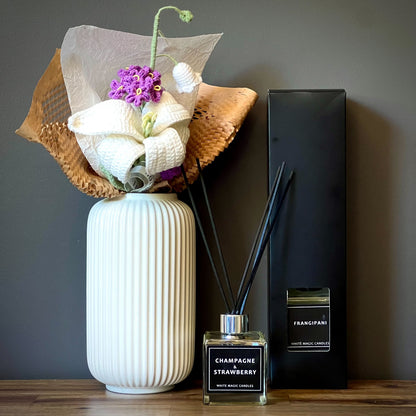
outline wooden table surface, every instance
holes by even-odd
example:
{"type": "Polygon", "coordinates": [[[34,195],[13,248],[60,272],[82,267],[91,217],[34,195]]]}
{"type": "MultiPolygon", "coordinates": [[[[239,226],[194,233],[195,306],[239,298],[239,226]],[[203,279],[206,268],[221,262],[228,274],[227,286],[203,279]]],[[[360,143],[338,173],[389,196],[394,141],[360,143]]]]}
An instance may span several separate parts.
{"type": "Polygon", "coordinates": [[[149,395],[127,395],[117,394],[106,391],[103,385],[94,380],[26,380],[0,381],[0,416],[11,416],[53,415],[62,416],[78,415],[123,416],[133,415],[148,416],[165,416],[218,415],[277,415],[281,416],[322,415],[379,415],[383,416],[408,415],[416,416],[416,381],[351,381],[346,390],[271,390],[268,394],[269,403],[265,406],[206,406],[202,404],[202,392],[200,387],[181,386],[169,392],[149,395]]]}

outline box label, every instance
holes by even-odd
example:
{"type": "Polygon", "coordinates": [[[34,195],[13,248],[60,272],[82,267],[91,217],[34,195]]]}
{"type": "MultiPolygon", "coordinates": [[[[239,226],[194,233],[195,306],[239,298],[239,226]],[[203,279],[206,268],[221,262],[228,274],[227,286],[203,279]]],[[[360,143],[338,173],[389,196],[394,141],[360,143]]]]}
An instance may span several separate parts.
{"type": "Polygon", "coordinates": [[[288,306],[288,351],[315,352],[328,352],[330,349],[330,309],[328,304],[321,306],[288,306]]]}

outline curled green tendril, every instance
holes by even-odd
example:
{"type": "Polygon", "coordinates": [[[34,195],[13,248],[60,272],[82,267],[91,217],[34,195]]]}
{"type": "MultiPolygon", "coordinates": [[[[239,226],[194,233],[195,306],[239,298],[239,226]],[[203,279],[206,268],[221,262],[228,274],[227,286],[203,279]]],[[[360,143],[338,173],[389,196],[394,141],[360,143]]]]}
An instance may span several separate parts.
{"type": "Polygon", "coordinates": [[[191,11],[187,10],[182,10],[179,12],[179,16],[182,21],[186,23],[188,23],[192,21],[193,17],[193,15],[191,11]]]}
{"type": "Polygon", "coordinates": [[[154,70],[156,55],[157,46],[160,15],[163,10],[171,9],[176,11],[178,13],[179,17],[183,22],[188,23],[193,19],[193,14],[188,10],[182,10],[176,7],[172,6],[166,6],[159,9],[155,16],[154,21],[152,41],[151,47],[151,51],[150,68],[154,70]]]}

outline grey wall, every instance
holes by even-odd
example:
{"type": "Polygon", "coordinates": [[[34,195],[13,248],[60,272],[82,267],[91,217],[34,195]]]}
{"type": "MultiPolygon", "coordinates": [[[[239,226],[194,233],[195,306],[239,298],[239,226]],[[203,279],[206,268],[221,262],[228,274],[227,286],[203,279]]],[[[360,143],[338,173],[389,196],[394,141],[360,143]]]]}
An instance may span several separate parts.
{"type": "MultiPolygon", "coordinates": [[[[176,5],[193,10],[196,19],[189,25],[180,24],[172,13],[163,16],[161,29],[168,37],[225,32],[205,69],[204,82],[224,86],[247,86],[257,91],[260,97],[234,142],[206,172],[212,203],[231,272],[235,281],[242,270],[267,193],[267,134],[266,97],[268,88],[345,88],[348,95],[348,152],[347,159],[348,201],[348,328],[349,376],[353,378],[415,378],[416,312],[414,297],[416,290],[416,123],[415,119],[416,31],[416,2],[412,0],[282,0],[177,1],[176,5]]],[[[90,378],[85,355],[85,229],[88,212],[95,200],[82,194],[72,186],[46,151],[14,134],[29,109],[33,90],[68,27],[85,24],[150,35],[154,11],[166,2],[131,0],[75,0],[62,2],[54,0],[1,0],[1,86],[0,139],[1,159],[0,366],[0,378],[90,378]]],[[[206,255],[199,251],[198,337],[206,329],[217,329],[217,316],[223,309],[211,275],[204,270],[206,255]]],[[[248,306],[253,327],[265,330],[267,326],[266,295],[266,269],[263,263],[248,306]]]]}

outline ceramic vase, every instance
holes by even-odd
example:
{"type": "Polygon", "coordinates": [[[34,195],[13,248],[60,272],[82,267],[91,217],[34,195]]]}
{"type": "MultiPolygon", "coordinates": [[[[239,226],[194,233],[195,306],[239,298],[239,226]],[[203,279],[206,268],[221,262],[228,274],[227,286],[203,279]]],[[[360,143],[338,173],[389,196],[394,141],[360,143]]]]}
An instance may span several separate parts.
{"type": "Polygon", "coordinates": [[[187,205],[178,199],[176,194],[127,194],[121,197],[99,201],[93,206],[88,217],[87,239],[87,359],[89,368],[93,376],[113,392],[135,394],[162,392],[168,390],[188,376],[192,368],[194,359],[195,310],[195,225],[192,211],[187,205]]]}

